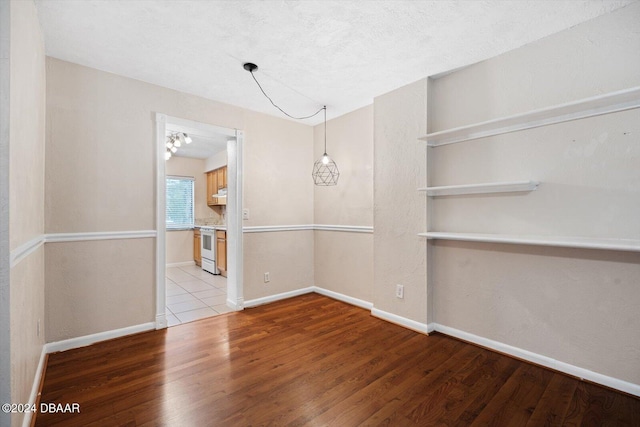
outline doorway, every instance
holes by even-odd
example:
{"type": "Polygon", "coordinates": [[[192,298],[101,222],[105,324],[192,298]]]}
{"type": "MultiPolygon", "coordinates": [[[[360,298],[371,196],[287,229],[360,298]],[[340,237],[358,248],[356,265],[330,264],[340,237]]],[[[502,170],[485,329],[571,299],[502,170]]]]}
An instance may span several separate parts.
{"type": "Polygon", "coordinates": [[[156,251],[156,328],[159,329],[243,308],[242,277],[242,232],[241,225],[243,131],[172,117],[158,113],[156,117],[157,176],[156,197],[157,246],[156,251]],[[202,259],[200,250],[203,234],[208,244],[202,259]],[[225,179],[212,183],[209,178],[217,174],[225,179]]]}

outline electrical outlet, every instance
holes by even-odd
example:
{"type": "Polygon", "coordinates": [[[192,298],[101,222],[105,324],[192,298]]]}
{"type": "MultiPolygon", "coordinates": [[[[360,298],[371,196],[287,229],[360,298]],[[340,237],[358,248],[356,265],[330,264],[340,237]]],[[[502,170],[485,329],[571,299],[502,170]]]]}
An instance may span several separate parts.
{"type": "Polygon", "coordinates": [[[249,209],[243,209],[242,212],[242,219],[245,220],[249,220],[249,209]]]}
{"type": "Polygon", "coordinates": [[[396,297],[402,299],[403,299],[404,295],[404,286],[399,284],[397,284],[396,287],[396,297]]]}
{"type": "Polygon", "coordinates": [[[265,272],[264,275],[264,282],[266,283],[270,282],[270,274],[269,272],[265,272]]]}

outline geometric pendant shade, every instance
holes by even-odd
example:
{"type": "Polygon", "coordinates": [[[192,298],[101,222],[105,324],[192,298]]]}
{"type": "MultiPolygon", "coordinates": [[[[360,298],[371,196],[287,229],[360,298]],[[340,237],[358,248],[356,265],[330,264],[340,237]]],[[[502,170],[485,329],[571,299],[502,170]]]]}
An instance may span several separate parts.
{"type": "Polygon", "coordinates": [[[312,175],[314,180],[314,184],[318,186],[332,186],[337,185],[340,174],[336,163],[331,159],[325,153],[323,157],[314,163],[312,175]]]}

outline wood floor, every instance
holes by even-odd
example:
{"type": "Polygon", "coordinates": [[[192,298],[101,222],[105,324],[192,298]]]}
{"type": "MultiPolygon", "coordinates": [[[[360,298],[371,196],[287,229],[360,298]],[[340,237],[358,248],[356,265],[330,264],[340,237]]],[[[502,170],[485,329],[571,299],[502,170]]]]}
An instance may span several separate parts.
{"type": "Polygon", "coordinates": [[[38,414],[36,426],[247,426],[280,425],[339,426],[380,425],[388,426],[473,425],[512,426],[581,425],[640,426],[640,400],[438,334],[426,336],[371,317],[369,312],[316,294],[310,294],[267,305],[177,326],[166,330],[143,333],[49,356],[41,401],[49,403],[80,403],[80,414],[38,414]]]}

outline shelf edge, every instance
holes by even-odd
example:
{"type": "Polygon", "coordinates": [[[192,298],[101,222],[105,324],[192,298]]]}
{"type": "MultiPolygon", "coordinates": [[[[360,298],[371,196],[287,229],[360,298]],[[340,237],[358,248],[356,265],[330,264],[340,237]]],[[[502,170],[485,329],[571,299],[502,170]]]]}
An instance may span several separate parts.
{"type": "Polygon", "coordinates": [[[512,182],[500,182],[458,185],[446,186],[439,186],[420,188],[417,191],[424,192],[430,197],[435,197],[453,195],[480,194],[485,194],[511,192],[528,192],[536,190],[540,183],[539,181],[516,181],[512,182]]]}
{"type": "Polygon", "coordinates": [[[466,233],[426,232],[417,235],[432,240],[450,240],[495,243],[516,244],[542,246],[567,247],[587,249],[613,250],[622,251],[640,252],[640,240],[624,239],[613,239],[563,238],[557,238],[542,236],[528,236],[466,233]]]}
{"type": "Polygon", "coordinates": [[[417,139],[427,142],[428,146],[434,147],[467,141],[486,137],[493,136],[575,120],[638,108],[640,108],[640,87],[631,88],[567,103],[548,107],[518,114],[431,133],[417,139]]]}

